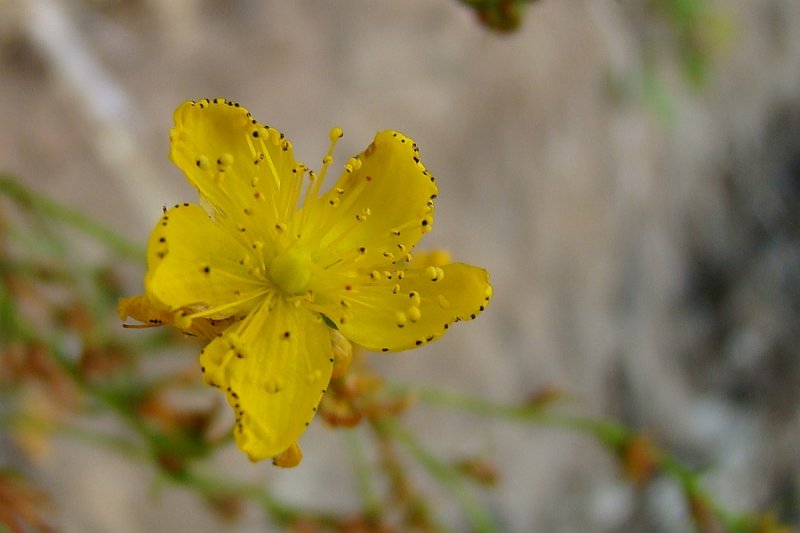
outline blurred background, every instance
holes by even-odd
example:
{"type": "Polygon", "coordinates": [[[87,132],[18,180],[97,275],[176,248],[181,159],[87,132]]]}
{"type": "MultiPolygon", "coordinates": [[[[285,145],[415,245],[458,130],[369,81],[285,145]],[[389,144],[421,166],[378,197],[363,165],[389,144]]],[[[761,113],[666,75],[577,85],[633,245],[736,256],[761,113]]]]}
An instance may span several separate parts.
{"type": "MultiPolygon", "coordinates": [[[[491,272],[495,296],[488,312],[423,350],[373,358],[381,374],[395,381],[458,389],[498,401],[520,401],[542,387],[557,385],[583,413],[616,418],[646,433],[694,467],[708,468],[703,483],[725,507],[770,510],[789,523],[800,519],[800,211],[800,5],[796,0],[539,0],[520,7],[519,20],[499,20],[455,0],[354,1],[158,0],[0,0],[0,171],[143,244],[164,205],[195,200],[196,194],[167,159],[172,112],[184,100],[220,96],[235,100],[292,139],[298,159],[318,168],[332,125],[346,132],[335,153],[340,163],[367,146],[376,131],[391,127],[415,139],[440,188],[435,229],[422,243],[423,248],[446,247],[457,260],[484,266],[491,272]]],[[[690,522],[673,482],[657,479],[640,491],[621,478],[613,457],[580,433],[526,427],[433,409],[411,409],[405,420],[434,452],[484,455],[496,463],[502,481],[484,496],[506,531],[686,531],[690,522]]],[[[154,473],[109,453],[58,437],[34,459],[7,436],[0,439],[0,463],[27,470],[50,495],[58,528],[68,532],[218,531],[224,522],[193,495],[176,487],[154,488],[154,473]]],[[[287,501],[338,510],[358,507],[346,452],[341,437],[317,421],[301,441],[306,458],[298,469],[283,471],[266,464],[252,465],[232,448],[217,458],[221,468],[266,485],[287,501]]],[[[247,508],[226,531],[264,530],[263,516],[247,508]]],[[[135,264],[122,272],[126,294],[140,293],[143,269],[135,264]]],[[[457,532],[466,525],[442,503],[457,532]]],[[[189,343],[184,358],[193,358],[198,346],[189,343]]],[[[139,334],[119,328],[121,338],[139,334]]]]}

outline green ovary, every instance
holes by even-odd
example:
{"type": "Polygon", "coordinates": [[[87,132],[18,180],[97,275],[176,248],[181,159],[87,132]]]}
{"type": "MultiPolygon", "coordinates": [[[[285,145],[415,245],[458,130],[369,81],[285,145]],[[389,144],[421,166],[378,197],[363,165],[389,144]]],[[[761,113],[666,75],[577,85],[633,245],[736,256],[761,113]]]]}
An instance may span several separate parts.
{"type": "Polygon", "coordinates": [[[311,262],[310,255],[301,252],[297,250],[289,250],[277,256],[273,261],[269,269],[269,275],[273,283],[286,294],[294,295],[301,294],[307,290],[311,279],[311,262]]]}

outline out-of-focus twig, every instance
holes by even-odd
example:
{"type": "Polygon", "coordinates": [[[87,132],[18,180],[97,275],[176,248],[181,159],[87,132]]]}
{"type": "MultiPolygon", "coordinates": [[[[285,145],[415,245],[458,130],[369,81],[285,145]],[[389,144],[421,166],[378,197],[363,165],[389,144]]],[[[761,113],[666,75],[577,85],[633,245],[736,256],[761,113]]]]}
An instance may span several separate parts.
{"type": "Polygon", "coordinates": [[[80,212],[45,197],[37,194],[25,187],[17,180],[0,173],[0,195],[7,196],[19,204],[24,205],[33,210],[40,211],[51,219],[73,227],[83,233],[96,239],[106,246],[116,256],[140,262],[145,256],[145,251],[140,247],[80,212]]]}

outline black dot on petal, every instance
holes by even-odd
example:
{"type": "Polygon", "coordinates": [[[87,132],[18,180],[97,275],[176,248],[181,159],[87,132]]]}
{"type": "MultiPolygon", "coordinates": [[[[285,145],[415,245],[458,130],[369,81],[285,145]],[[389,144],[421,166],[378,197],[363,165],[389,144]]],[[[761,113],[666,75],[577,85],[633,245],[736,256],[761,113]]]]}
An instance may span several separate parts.
{"type": "Polygon", "coordinates": [[[421,340],[417,340],[415,344],[418,346],[422,345],[423,343],[423,341],[421,340]]]}

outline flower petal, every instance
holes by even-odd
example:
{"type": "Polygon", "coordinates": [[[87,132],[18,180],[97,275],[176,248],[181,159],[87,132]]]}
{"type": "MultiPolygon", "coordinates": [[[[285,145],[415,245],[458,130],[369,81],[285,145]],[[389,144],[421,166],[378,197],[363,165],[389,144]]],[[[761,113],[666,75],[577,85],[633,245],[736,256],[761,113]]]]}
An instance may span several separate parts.
{"type": "Polygon", "coordinates": [[[373,351],[393,351],[413,348],[440,337],[453,322],[472,319],[488,305],[492,292],[486,270],[469,265],[457,263],[438,267],[430,265],[423,269],[406,270],[402,279],[398,280],[396,273],[391,280],[384,277],[378,281],[358,283],[354,282],[343,283],[343,289],[336,293],[337,301],[322,303],[318,310],[335,322],[342,334],[351,341],[373,351]]]}
{"type": "Polygon", "coordinates": [[[293,210],[295,206],[279,205],[288,203],[290,190],[294,190],[294,182],[286,185],[281,196],[281,182],[297,180],[299,167],[294,158],[291,144],[279,131],[256,122],[248,111],[237,103],[218,98],[211,101],[205,100],[187,102],[178,107],[174,115],[175,126],[171,131],[171,160],[183,171],[190,182],[232,226],[254,227],[262,233],[262,239],[273,232],[274,227],[285,217],[285,213],[278,213],[278,207],[284,211],[293,210]]]}
{"type": "MultiPolygon", "coordinates": [[[[177,314],[156,304],[145,295],[139,295],[121,299],[118,305],[119,318],[124,321],[129,317],[142,323],[141,325],[124,324],[123,327],[130,328],[140,328],[155,327],[166,325],[177,327],[176,323],[177,314]]],[[[200,318],[194,318],[187,322],[188,328],[183,332],[202,338],[213,338],[221,335],[223,331],[236,320],[232,318],[220,319],[200,318]]],[[[184,316],[188,316],[193,312],[189,309],[184,309],[184,316]]]]}
{"type": "Polygon", "coordinates": [[[203,350],[200,359],[206,382],[226,392],[228,401],[235,411],[236,419],[234,434],[238,446],[254,461],[278,455],[293,445],[313,418],[317,406],[329,382],[333,364],[329,329],[319,317],[280,298],[276,298],[261,306],[244,320],[232,326],[219,338],[213,341],[203,350]]]}
{"type": "Polygon", "coordinates": [[[345,171],[331,190],[304,208],[313,210],[308,216],[313,229],[308,237],[312,242],[308,249],[322,249],[315,259],[323,266],[344,258],[353,258],[366,255],[386,262],[386,258],[404,259],[407,253],[433,225],[433,203],[438,191],[434,178],[430,175],[420,161],[418,151],[413,140],[395,131],[384,131],[377,134],[368,148],[345,166],[345,171]]]}
{"type": "MultiPolygon", "coordinates": [[[[222,318],[245,315],[252,309],[258,296],[263,295],[268,290],[264,280],[263,265],[255,264],[255,256],[229,232],[209,217],[201,207],[195,204],[182,204],[171,209],[164,214],[151,234],[148,245],[148,270],[145,280],[145,288],[148,297],[159,306],[172,311],[187,308],[211,318],[222,318]]],[[[182,329],[190,329],[184,324],[176,324],[182,329]]]]}

